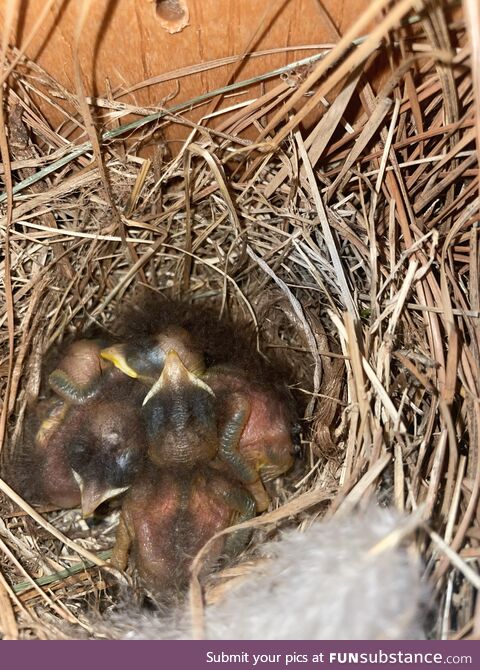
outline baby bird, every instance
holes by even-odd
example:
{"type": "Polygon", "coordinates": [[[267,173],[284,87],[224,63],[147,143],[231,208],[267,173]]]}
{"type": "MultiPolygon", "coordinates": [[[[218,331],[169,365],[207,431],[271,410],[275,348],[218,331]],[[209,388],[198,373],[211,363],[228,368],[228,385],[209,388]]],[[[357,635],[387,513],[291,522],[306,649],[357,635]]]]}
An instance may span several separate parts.
{"type": "Polygon", "coordinates": [[[114,385],[112,383],[93,399],[78,405],[72,405],[66,418],[62,439],[62,445],[72,472],[81,494],[81,502],[82,512],[85,517],[91,516],[100,504],[126,491],[133,481],[144,460],[146,449],[146,442],[144,425],[139,411],[143,394],[133,385],[122,380],[114,385]]]}
{"type": "Polygon", "coordinates": [[[199,463],[208,463],[217,455],[219,445],[216,420],[216,403],[214,393],[202,379],[189,371],[182,362],[176,351],[171,350],[167,353],[162,373],[145,397],[143,407],[147,433],[148,455],[152,462],[159,466],[168,467],[193,467],[199,463]]]}
{"type": "Polygon", "coordinates": [[[241,371],[233,367],[212,369],[201,377],[195,375],[186,368],[175,351],[170,351],[166,356],[162,373],[145,398],[144,403],[149,458],[160,467],[183,466],[191,467],[198,462],[211,462],[215,459],[214,467],[226,469],[242,483],[246,485],[255,498],[258,510],[263,511],[268,507],[269,499],[260,478],[261,473],[266,479],[275,477],[287,470],[293,463],[293,447],[290,435],[287,413],[279,398],[248,381],[241,371]]]}
{"type": "MultiPolygon", "coordinates": [[[[124,500],[112,564],[121,569],[126,568],[130,547],[141,580],[154,595],[162,598],[184,589],[188,582],[189,568],[194,556],[207,540],[218,531],[230,526],[236,514],[239,521],[255,516],[255,502],[245,489],[230,477],[209,467],[218,450],[216,403],[213,393],[206,383],[186,368],[176,351],[171,350],[165,355],[162,373],[145,398],[143,406],[146,428],[149,460],[124,500]]],[[[235,551],[247,538],[237,535],[224,547],[229,551],[235,551]]],[[[220,556],[225,543],[220,540],[211,550],[209,556],[212,560],[220,556]]]]}
{"type": "Polygon", "coordinates": [[[131,484],[143,459],[145,448],[145,432],[139,411],[144,394],[138,385],[100,358],[99,353],[105,343],[94,340],[79,340],[69,345],[57,363],[57,367],[49,376],[49,386],[58,394],[35,404],[27,414],[22,442],[9,469],[11,483],[30,502],[56,508],[69,508],[81,505],[84,515],[88,516],[104,501],[123,491],[131,484]]]}
{"type": "Polygon", "coordinates": [[[79,413],[71,410],[69,401],[73,397],[75,403],[87,397],[95,394],[99,378],[107,364],[100,358],[99,354],[104,342],[82,339],[68,344],[55,361],[56,369],[49,375],[48,384],[50,389],[59,393],[34,403],[27,411],[21,442],[8,469],[7,476],[11,482],[30,502],[51,507],[73,508],[81,505],[81,493],[73,472],[70,466],[65,448],[65,443],[75,431],[78,421],[79,413]]]}
{"type": "Polygon", "coordinates": [[[252,379],[237,365],[211,367],[202,378],[215,393],[218,430],[221,440],[219,456],[244,483],[255,498],[258,511],[263,511],[268,508],[269,498],[261,482],[273,479],[289,470],[294,460],[294,448],[292,440],[292,418],[288,402],[273,388],[252,379]]]}
{"type": "MultiPolygon", "coordinates": [[[[153,596],[161,600],[167,600],[180,593],[188,586],[190,566],[196,554],[213,535],[234,523],[249,519],[255,515],[255,502],[248,492],[231,478],[204,465],[193,468],[161,468],[151,464],[143,471],[124,499],[112,560],[113,565],[119,569],[126,569],[130,553],[142,583],[153,596]]],[[[224,553],[239,552],[248,537],[244,533],[235,535],[226,540],[220,537],[209,549],[206,565],[207,569],[224,553]]]]}

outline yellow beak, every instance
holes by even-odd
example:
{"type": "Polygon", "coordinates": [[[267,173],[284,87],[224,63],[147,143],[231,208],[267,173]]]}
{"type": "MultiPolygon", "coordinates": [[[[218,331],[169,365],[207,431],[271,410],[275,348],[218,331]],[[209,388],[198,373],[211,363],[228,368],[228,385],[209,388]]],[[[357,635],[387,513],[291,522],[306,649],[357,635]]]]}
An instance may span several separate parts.
{"type": "Polygon", "coordinates": [[[138,373],[129,366],[125,357],[124,345],[116,345],[103,349],[100,353],[100,357],[113,363],[115,367],[128,376],[134,378],[138,378],[138,373]]]}

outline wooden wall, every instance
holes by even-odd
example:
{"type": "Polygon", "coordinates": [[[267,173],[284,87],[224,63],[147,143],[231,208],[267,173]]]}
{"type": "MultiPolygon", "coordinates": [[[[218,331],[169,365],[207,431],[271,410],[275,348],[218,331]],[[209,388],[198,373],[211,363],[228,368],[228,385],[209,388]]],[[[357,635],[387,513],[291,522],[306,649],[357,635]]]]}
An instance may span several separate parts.
{"type": "MultiPolygon", "coordinates": [[[[107,77],[112,89],[126,89],[138,83],[183,67],[245,52],[333,42],[337,39],[337,29],[341,34],[368,4],[369,0],[182,0],[188,6],[189,22],[185,28],[173,34],[166,31],[158,12],[162,7],[162,0],[92,0],[80,44],[80,60],[87,92],[102,96],[106,94],[107,77]]],[[[178,103],[225,84],[231,79],[243,79],[313,53],[309,50],[299,48],[294,51],[273,54],[231,65],[145,87],[115,98],[143,106],[155,106],[173,95],[168,104],[178,103]]],[[[28,55],[71,92],[75,90],[73,70],[74,36],[83,0],[56,0],[27,51],[28,55]]],[[[19,0],[15,44],[22,45],[47,0],[19,0]]],[[[42,110],[54,124],[58,120],[58,113],[47,103],[41,103],[42,110]]],[[[0,21],[3,17],[8,0],[0,0],[0,21]]],[[[164,0],[163,7],[170,5],[175,8],[176,0],[164,0]]]]}

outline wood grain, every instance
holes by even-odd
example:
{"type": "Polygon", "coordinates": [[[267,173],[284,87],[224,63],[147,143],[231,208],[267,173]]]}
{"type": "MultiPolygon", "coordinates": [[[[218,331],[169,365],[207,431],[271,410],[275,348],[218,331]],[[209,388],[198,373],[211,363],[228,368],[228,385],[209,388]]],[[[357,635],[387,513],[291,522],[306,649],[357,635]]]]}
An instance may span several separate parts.
{"type": "MultiPolygon", "coordinates": [[[[164,29],[156,10],[157,3],[150,0],[95,0],[91,5],[80,43],[80,63],[87,94],[107,97],[109,84],[117,100],[140,106],[158,106],[168,99],[170,104],[179,103],[235,80],[252,77],[313,53],[313,50],[300,49],[261,56],[203,72],[126,92],[133,85],[180,68],[233,55],[241,55],[247,52],[335,42],[339,36],[368,4],[368,0],[308,0],[219,0],[186,0],[189,13],[189,25],[179,32],[171,34],[164,29]],[[321,3],[331,17],[328,21],[321,3]]],[[[80,0],[57,0],[26,53],[69,91],[75,93],[73,58],[75,31],[82,4],[80,0]]],[[[44,0],[22,0],[19,6],[19,18],[15,38],[16,45],[21,47],[39,14],[44,0]]],[[[54,125],[60,122],[58,111],[43,101],[40,105],[42,111],[54,125]]],[[[189,113],[188,117],[196,121],[208,108],[189,113]]],[[[0,0],[0,18],[2,22],[7,0],[0,0]]]]}

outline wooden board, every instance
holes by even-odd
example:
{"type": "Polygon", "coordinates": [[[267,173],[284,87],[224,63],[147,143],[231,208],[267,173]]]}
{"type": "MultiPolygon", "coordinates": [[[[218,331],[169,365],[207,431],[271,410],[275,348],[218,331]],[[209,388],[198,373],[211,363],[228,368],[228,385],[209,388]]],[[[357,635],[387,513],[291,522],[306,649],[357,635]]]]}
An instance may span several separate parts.
{"type": "MultiPolygon", "coordinates": [[[[149,0],[93,0],[80,41],[79,57],[87,93],[106,97],[109,83],[116,99],[142,106],[157,106],[168,100],[169,105],[182,102],[234,80],[245,79],[314,53],[308,46],[334,42],[358,16],[369,0],[217,0],[183,0],[188,6],[189,24],[179,32],[171,34],[165,30],[158,12],[160,2],[149,0]],[[141,87],[129,92],[130,87],[173,71],[230,56],[273,49],[277,52],[185,76],[174,75],[166,81],[141,87]]],[[[74,37],[83,0],[56,0],[35,38],[27,49],[27,55],[71,92],[75,92],[73,63],[74,57],[74,37]]],[[[19,3],[17,27],[14,39],[17,46],[23,45],[46,0],[24,0],[19,3]]],[[[52,105],[42,101],[41,110],[54,125],[62,118],[52,105]]],[[[7,0],[0,0],[0,18],[3,18],[7,0]]],[[[197,120],[202,113],[198,111],[189,117],[197,120]]],[[[175,4],[175,0],[166,0],[167,4],[175,4]]]]}

